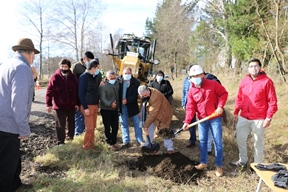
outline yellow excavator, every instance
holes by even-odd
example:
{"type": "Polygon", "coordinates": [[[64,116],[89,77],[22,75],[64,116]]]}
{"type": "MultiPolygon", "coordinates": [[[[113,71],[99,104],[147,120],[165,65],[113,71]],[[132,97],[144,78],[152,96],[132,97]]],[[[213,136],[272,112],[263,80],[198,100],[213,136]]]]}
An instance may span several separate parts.
{"type": "Polygon", "coordinates": [[[131,68],[133,76],[139,80],[143,84],[148,84],[148,75],[152,75],[153,71],[152,70],[152,66],[160,63],[159,60],[154,60],[154,57],[156,45],[156,39],[152,42],[149,37],[143,37],[139,38],[133,34],[124,34],[116,43],[115,48],[113,40],[111,33],[110,38],[112,53],[107,49],[103,50],[104,54],[112,56],[115,68],[118,75],[121,75],[124,68],[128,67],[131,68]],[[116,53],[113,51],[116,50],[116,53]]]}

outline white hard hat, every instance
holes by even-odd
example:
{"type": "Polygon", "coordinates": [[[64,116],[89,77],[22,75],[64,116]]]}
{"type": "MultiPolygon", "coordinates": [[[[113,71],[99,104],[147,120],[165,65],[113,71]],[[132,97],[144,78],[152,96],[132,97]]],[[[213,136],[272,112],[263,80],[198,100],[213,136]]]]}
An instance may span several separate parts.
{"type": "Polygon", "coordinates": [[[202,70],[201,66],[197,65],[193,65],[190,69],[189,72],[189,76],[193,76],[198,75],[204,73],[203,68],[202,70]]]}

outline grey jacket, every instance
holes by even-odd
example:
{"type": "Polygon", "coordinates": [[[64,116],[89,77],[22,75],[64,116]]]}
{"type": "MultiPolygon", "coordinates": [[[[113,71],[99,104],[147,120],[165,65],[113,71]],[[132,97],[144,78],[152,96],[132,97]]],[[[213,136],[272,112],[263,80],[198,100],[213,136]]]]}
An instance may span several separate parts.
{"type": "Polygon", "coordinates": [[[100,97],[100,105],[101,109],[110,110],[118,110],[119,108],[119,83],[117,80],[114,85],[110,84],[106,81],[105,80],[105,85],[99,87],[100,97]],[[117,107],[116,108],[112,108],[111,105],[115,100],[117,105],[117,107]]]}
{"type": "Polygon", "coordinates": [[[0,65],[0,131],[9,133],[18,134],[23,137],[29,136],[30,134],[29,120],[32,102],[33,93],[34,85],[33,76],[31,68],[26,58],[22,54],[15,53],[14,57],[8,60],[7,62],[0,65]]]}

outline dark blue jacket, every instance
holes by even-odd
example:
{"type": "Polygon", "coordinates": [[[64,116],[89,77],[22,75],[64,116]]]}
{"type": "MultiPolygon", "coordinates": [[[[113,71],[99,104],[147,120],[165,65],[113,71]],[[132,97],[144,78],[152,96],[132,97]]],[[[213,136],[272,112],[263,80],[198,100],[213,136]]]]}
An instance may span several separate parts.
{"type": "Polygon", "coordinates": [[[80,102],[84,109],[88,109],[88,105],[98,105],[100,96],[99,95],[99,85],[102,79],[100,72],[99,74],[95,76],[86,71],[80,76],[79,81],[78,95],[80,100],[80,102]]]}

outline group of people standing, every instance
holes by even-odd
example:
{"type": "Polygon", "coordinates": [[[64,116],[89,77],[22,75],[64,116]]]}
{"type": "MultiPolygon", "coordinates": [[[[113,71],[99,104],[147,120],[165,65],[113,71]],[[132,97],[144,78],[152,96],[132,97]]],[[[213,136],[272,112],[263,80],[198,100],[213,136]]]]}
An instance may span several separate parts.
{"type": "MultiPolygon", "coordinates": [[[[239,151],[239,160],[228,164],[234,167],[246,167],[248,162],[247,147],[247,140],[251,131],[254,135],[254,163],[263,163],[264,145],[264,136],[265,128],[269,127],[273,116],[278,111],[277,103],[277,99],[274,85],[272,81],[261,68],[262,65],[259,59],[253,58],[248,63],[248,70],[249,74],[241,81],[235,101],[234,117],[234,121],[237,122],[236,129],[236,139],[239,151]]],[[[214,117],[198,124],[200,156],[200,164],[194,167],[200,170],[207,168],[209,148],[211,148],[211,142],[213,138],[215,151],[216,176],[221,177],[223,174],[223,162],[222,123],[221,119],[228,96],[228,92],[212,74],[208,74],[198,65],[194,65],[190,67],[189,76],[184,82],[182,104],[183,108],[187,111],[183,126],[183,130],[187,130],[190,123],[203,119],[214,114],[214,117]]],[[[195,146],[196,139],[195,126],[190,129],[190,142],[187,147],[195,146]]]]}
{"type": "MultiPolygon", "coordinates": [[[[174,134],[170,126],[173,114],[172,105],[172,99],[173,89],[168,80],[164,80],[164,75],[163,71],[158,71],[154,80],[148,85],[143,85],[134,77],[130,68],[124,68],[121,76],[117,77],[115,71],[111,70],[107,71],[105,80],[102,79],[99,60],[91,52],[87,51],[81,62],[74,65],[71,72],[71,62],[67,59],[62,59],[59,63],[59,68],[52,76],[47,87],[46,98],[47,111],[51,112],[54,108],[57,141],[59,145],[63,145],[65,141],[73,139],[75,135],[85,132],[82,148],[88,150],[94,148],[94,131],[96,127],[99,102],[100,104],[106,142],[112,150],[130,147],[129,118],[132,118],[137,145],[144,147],[148,146],[148,142],[144,142],[141,128],[153,139],[155,129],[162,138],[168,153],[173,153],[173,140],[174,134]],[[122,146],[117,145],[118,122],[120,122],[122,131],[122,146]],[[138,103],[139,95],[144,104],[140,111],[138,103]],[[140,126],[141,112],[145,123],[140,126]],[[66,123],[69,130],[66,136],[66,123]]],[[[15,52],[15,56],[0,66],[0,159],[0,189],[4,192],[14,191],[22,185],[20,177],[21,170],[20,147],[20,139],[26,139],[30,135],[29,118],[33,95],[34,85],[33,74],[31,68],[36,54],[41,53],[35,48],[31,39],[21,38],[12,48],[15,52]]],[[[263,162],[264,146],[264,136],[265,128],[269,127],[272,119],[277,110],[277,99],[274,85],[272,81],[261,68],[261,62],[257,59],[251,59],[248,63],[248,75],[241,81],[235,101],[234,119],[237,123],[237,141],[239,152],[239,161],[229,163],[233,166],[247,166],[248,159],[247,152],[247,138],[251,131],[254,133],[254,162],[263,162]]],[[[189,71],[189,82],[186,100],[182,105],[186,111],[186,116],[183,122],[183,129],[187,130],[190,123],[204,118],[213,114],[217,114],[214,118],[201,122],[198,126],[200,146],[200,164],[194,167],[199,170],[206,168],[208,161],[208,143],[210,131],[214,142],[215,152],[216,176],[223,176],[222,162],[223,158],[222,125],[221,117],[229,94],[221,83],[209,79],[207,75],[199,65],[193,65],[189,71]]],[[[196,139],[194,129],[191,135],[190,146],[195,144],[196,139]]]]}

